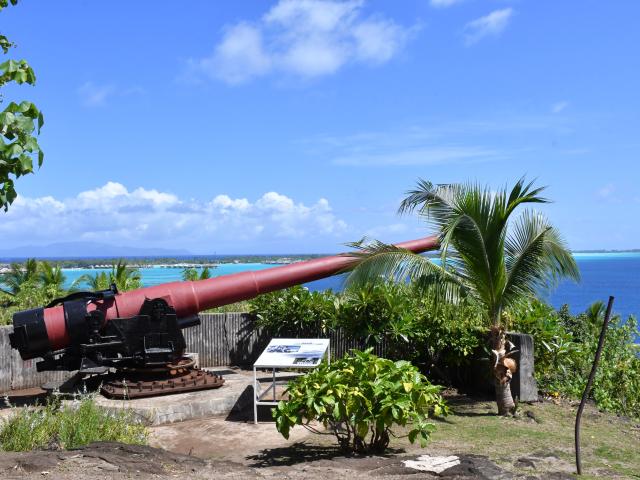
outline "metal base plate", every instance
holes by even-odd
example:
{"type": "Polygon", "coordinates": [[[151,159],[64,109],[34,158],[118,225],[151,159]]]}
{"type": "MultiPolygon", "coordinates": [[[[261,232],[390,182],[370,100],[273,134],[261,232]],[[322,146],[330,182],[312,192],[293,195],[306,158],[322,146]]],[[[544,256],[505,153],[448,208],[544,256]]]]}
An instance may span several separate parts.
{"type": "Polygon", "coordinates": [[[105,397],[116,399],[132,399],[187,392],[218,388],[224,384],[224,379],[219,375],[192,367],[162,372],[157,371],[143,372],[145,371],[127,372],[121,371],[110,375],[104,379],[100,391],[105,397]]]}

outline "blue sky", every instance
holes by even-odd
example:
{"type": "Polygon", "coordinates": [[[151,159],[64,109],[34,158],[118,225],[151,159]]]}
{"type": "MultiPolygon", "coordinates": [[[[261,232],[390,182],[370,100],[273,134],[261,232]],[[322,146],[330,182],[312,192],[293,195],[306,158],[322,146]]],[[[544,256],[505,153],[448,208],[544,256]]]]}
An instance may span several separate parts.
{"type": "Polygon", "coordinates": [[[430,232],[413,218],[395,215],[404,193],[421,177],[436,182],[478,181],[497,188],[526,175],[546,185],[554,203],[543,208],[574,249],[640,248],[639,86],[640,2],[496,0],[334,1],[291,0],[242,2],[88,1],[49,2],[26,0],[0,13],[0,30],[19,45],[11,56],[29,59],[38,76],[37,86],[3,89],[6,99],[31,99],[44,111],[46,123],[40,140],[47,157],[41,171],[18,181],[20,197],[0,221],[3,247],[85,239],[119,245],[185,248],[195,253],[333,252],[366,234],[388,242],[419,237],[430,232]]]}

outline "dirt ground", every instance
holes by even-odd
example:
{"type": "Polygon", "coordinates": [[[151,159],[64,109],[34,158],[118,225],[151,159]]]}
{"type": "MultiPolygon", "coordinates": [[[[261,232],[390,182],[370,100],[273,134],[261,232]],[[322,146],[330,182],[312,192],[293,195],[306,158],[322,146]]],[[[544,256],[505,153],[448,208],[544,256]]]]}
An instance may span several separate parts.
{"type": "MultiPolygon", "coordinates": [[[[253,425],[252,411],[234,415],[151,427],[150,446],[131,446],[107,443],[95,444],[73,451],[49,451],[18,453],[0,453],[0,478],[52,479],[73,480],[98,478],[119,479],[139,478],[250,479],[276,478],[281,479],[379,478],[392,479],[409,478],[548,479],[573,478],[573,419],[576,407],[567,403],[544,402],[521,406],[519,418],[502,418],[494,415],[495,406],[491,403],[453,394],[448,397],[453,413],[446,420],[436,422],[438,429],[426,449],[409,443],[405,438],[394,439],[389,454],[384,456],[344,457],[334,446],[332,437],[312,434],[300,427],[293,428],[291,439],[285,440],[276,431],[267,408],[261,409],[260,424],[253,425]],[[402,463],[425,454],[443,456],[457,455],[461,463],[437,475],[408,468],[402,463]]],[[[640,478],[640,425],[630,420],[600,413],[590,407],[583,418],[583,464],[587,474],[582,478],[640,478]]]]}

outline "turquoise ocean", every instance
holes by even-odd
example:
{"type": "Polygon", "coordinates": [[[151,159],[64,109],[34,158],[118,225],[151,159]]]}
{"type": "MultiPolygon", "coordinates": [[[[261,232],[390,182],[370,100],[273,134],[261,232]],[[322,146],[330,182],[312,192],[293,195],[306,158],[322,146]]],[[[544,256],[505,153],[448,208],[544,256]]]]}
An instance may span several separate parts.
{"type": "MultiPolygon", "coordinates": [[[[600,300],[606,303],[610,294],[615,297],[614,312],[626,317],[630,315],[640,315],[640,252],[619,252],[614,253],[576,253],[575,256],[583,278],[579,284],[566,281],[561,283],[556,289],[549,293],[544,293],[549,303],[557,308],[567,303],[574,314],[583,311],[594,301],[600,300]]],[[[140,269],[143,285],[150,286],[173,281],[181,280],[182,268],[153,267],[140,269]]],[[[213,276],[217,276],[251,270],[259,270],[275,266],[258,263],[243,263],[233,264],[229,263],[220,265],[211,271],[213,276]]],[[[341,275],[309,283],[305,286],[312,290],[331,289],[335,291],[341,291],[344,279],[341,275]]],[[[101,269],[64,269],[68,285],[83,274],[99,272],[101,269]]]]}

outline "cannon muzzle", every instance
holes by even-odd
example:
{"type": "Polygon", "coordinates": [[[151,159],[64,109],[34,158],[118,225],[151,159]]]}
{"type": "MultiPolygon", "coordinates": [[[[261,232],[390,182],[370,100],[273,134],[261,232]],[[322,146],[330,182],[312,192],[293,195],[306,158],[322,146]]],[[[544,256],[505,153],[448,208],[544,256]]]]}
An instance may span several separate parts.
{"type": "MultiPolygon", "coordinates": [[[[348,270],[358,261],[354,255],[340,254],[257,271],[249,271],[197,281],[175,282],[119,293],[113,288],[107,291],[71,294],[56,305],[16,313],[13,318],[14,331],[10,336],[11,347],[18,349],[23,359],[43,357],[44,361],[38,364],[38,370],[65,370],[86,369],[103,366],[142,365],[146,366],[169,361],[182,355],[185,345],[181,329],[199,324],[198,312],[252,298],[258,295],[328,277],[348,270]]],[[[438,238],[433,236],[397,244],[396,246],[418,253],[438,248],[438,238]]]]}

